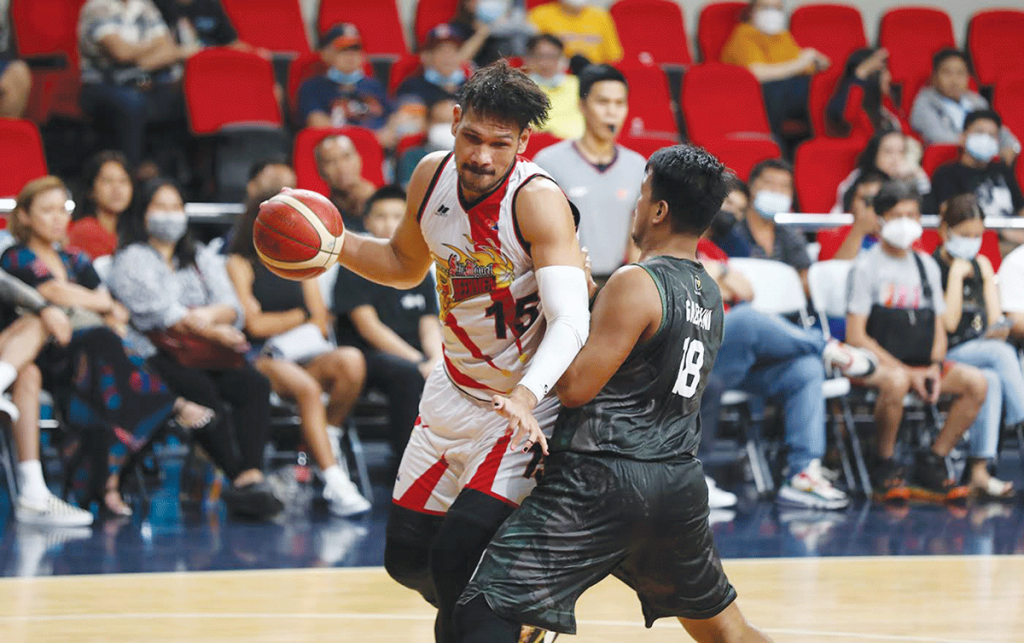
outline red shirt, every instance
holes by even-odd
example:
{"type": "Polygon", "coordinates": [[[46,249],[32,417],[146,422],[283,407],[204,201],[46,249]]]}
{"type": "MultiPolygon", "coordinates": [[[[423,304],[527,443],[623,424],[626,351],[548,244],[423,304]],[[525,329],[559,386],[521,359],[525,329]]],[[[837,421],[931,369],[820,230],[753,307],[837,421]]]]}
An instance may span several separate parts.
{"type": "Polygon", "coordinates": [[[92,259],[103,256],[114,254],[117,247],[117,235],[108,231],[99,224],[95,217],[87,217],[74,222],[69,226],[68,235],[68,246],[85,252],[92,259]]]}

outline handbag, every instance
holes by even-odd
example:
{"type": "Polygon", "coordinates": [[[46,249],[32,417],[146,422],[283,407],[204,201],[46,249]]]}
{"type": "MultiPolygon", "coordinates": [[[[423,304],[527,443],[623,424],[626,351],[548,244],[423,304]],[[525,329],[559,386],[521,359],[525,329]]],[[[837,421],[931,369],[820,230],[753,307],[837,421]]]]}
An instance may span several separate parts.
{"type": "Polygon", "coordinates": [[[267,357],[286,360],[301,364],[333,350],[335,346],[323,336],[319,327],[312,323],[307,322],[290,330],[272,337],[265,343],[262,354],[267,357]]]}
{"type": "Polygon", "coordinates": [[[241,368],[246,364],[244,355],[224,345],[191,333],[168,329],[148,332],[147,337],[161,351],[183,366],[203,370],[229,370],[241,368]]]}
{"type": "Polygon", "coordinates": [[[907,309],[886,307],[878,304],[873,305],[867,321],[866,331],[879,345],[900,361],[911,366],[926,366],[931,364],[931,355],[934,341],[936,318],[933,293],[922,262],[919,256],[912,251],[922,283],[923,303],[927,302],[929,308],[907,309]]]}

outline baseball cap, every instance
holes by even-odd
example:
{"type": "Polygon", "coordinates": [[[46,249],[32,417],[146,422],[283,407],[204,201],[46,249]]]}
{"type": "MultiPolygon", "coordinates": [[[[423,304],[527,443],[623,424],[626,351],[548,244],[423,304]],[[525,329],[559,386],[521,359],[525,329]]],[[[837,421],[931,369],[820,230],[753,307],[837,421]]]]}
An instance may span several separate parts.
{"type": "Polygon", "coordinates": [[[428,50],[433,48],[442,42],[447,41],[451,41],[460,44],[463,42],[462,35],[450,25],[445,22],[434,27],[428,31],[422,44],[421,49],[428,50]]]}
{"type": "Polygon", "coordinates": [[[331,28],[321,36],[320,43],[320,48],[330,47],[336,50],[358,47],[362,48],[362,40],[358,29],[353,23],[339,23],[331,28]]]}

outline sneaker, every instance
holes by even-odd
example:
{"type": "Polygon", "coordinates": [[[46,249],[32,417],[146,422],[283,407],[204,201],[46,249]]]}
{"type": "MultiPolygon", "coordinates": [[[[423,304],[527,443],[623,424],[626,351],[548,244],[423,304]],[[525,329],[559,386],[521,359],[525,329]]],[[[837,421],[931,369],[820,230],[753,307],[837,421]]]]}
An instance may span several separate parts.
{"type": "Polygon", "coordinates": [[[284,507],[283,503],[276,497],[269,482],[265,479],[259,482],[240,487],[232,485],[223,491],[222,498],[229,511],[234,514],[245,517],[256,519],[268,519],[280,513],[284,507]]]}
{"type": "Polygon", "coordinates": [[[722,509],[732,507],[738,503],[738,499],[736,495],[718,487],[716,481],[709,476],[705,476],[706,483],[708,488],[708,503],[710,509],[722,509]]]}
{"type": "Polygon", "coordinates": [[[91,525],[94,519],[93,514],[78,507],[72,505],[52,494],[48,494],[47,498],[43,501],[38,503],[30,501],[20,495],[18,499],[15,510],[16,520],[21,523],[42,526],[77,527],[83,527],[91,525]]]}
{"type": "Polygon", "coordinates": [[[935,502],[952,502],[965,500],[971,494],[968,486],[959,484],[954,480],[948,477],[948,472],[944,458],[929,450],[917,454],[915,460],[914,473],[909,490],[911,498],[919,500],[935,502]]]}
{"type": "Polygon", "coordinates": [[[836,369],[843,377],[862,378],[870,376],[877,369],[877,358],[869,352],[832,339],[828,341],[822,352],[822,356],[827,370],[836,369]]]}
{"type": "Polygon", "coordinates": [[[882,502],[903,501],[910,499],[910,491],[906,484],[902,468],[892,458],[881,461],[872,472],[872,478],[873,494],[875,499],[882,502]]]}
{"type": "Polygon", "coordinates": [[[371,509],[371,503],[361,495],[355,484],[346,478],[340,489],[337,485],[327,485],[324,489],[324,496],[327,501],[330,513],[340,517],[349,517],[364,513],[371,509]]]}
{"type": "Polygon", "coordinates": [[[849,500],[846,494],[833,486],[822,474],[820,461],[816,459],[811,461],[804,470],[793,476],[779,489],[778,501],[816,509],[842,509],[848,505],[849,500]]]}
{"type": "Polygon", "coordinates": [[[521,629],[519,643],[551,643],[557,639],[559,633],[550,632],[533,626],[525,625],[521,629]]]}

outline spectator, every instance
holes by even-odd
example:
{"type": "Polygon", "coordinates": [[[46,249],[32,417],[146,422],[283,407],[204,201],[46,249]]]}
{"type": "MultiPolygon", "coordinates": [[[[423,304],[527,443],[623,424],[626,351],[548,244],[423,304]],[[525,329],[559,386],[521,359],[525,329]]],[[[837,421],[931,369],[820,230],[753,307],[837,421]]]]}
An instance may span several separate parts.
{"type": "Polygon", "coordinates": [[[334,26],[322,36],[320,45],[323,58],[330,66],[324,75],[312,77],[303,83],[298,93],[298,108],[300,121],[308,127],[337,127],[352,125],[378,130],[385,126],[390,112],[390,107],[383,85],[374,77],[365,75],[362,39],[356,26],[350,23],[343,23],[334,26]]]}
{"type": "Polygon", "coordinates": [[[57,394],[71,424],[83,424],[98,420],[113,431],[118,439],[112,441],[109,475],[95,499],[103,510],[119,516],[129,516],[132,512],[120,496],[120,471],[130,451],[136,451],[173,415],[184,428],[199,429],[210,423],[213,416],[209,409],[176,397],[163,383],[140,368],[141,364],[128,356],[121,340],[128,318],[127,309],[113,299],[99,279],[87,257],[65,251],[59,245],[66,236],[69,219],[66,207],[68,192],[61,180],[51,176],[29,182],[19,193],[11,222],[12,232],[19,243],[7,249],[0,258],[0,267],[35,289],[50,303],[72,309],[74,333],[65,347],[49,350],[39,359],[45,387],[57,394]]]}
{"type": "Polygon", "coordinates": [[[620,62],[624,54],[613,19],[607,10],[594,6],[586,0],[559,0],[537,6],[530,10],[528,18],[538,32],[556,36],[564,43],[566,56],[572,58],[579,56],[592,64],[608,64],[620,62]]]}
{"type": "Polygon", "coordinates": [[[229,46],[241,49],[249,49],[239,41],[237,32],[232,25],[219,0],[154,0],[165,22],[173,33],[178,44],[185,47],[220,47],[229,46]]]}
{"type": "Polygon", "coordinates": [[[248,181],[246,187],[247,200],[251,200],[262,194],[268,193],[275,194],[285,187],[294,188],[297,180],[295,172],[285,159],[281,157],[269,157],[255,162],[250,168],[248,181]]]}
{"type": "Polygon", "coordinates": [[[240,328],[244,323],[243,312],[225,271],[223,259],[193,242],[187,232],[187,220],[180,192],[167,180],[157,179],[145,184],[137,193],[132,207],[119,221],[121,247],[114,260],[111,275],[111,289],[131,312],[130,338],[137,352],[178,394],[215,410],[221,419],[217,431],[195,431],[195,438],[232,483],[222,496],[232,513],[266,519],[283,509],[263,476],[263,455],[269,431],[269,381],[243,359],[233,360],[226,357],[249,349],[240,328]],[[187,365],[184,360],[208,355],[225,356],[217,367],[200,368],[187,365]],[[180,345],[196,347],[191,351],[175,351],[168,337],[175,337],[180,345]]]}
{"type": "Polygon", "coordinates": [[[398,183],[404,187],[408,185],[415,167],[424,156],[435,151],[448,150],[453,149],[455,140],[452,128],[456,103],[453,99],[444,98],[429,106],[428,115],[427,130],[423,144],[409,148],[399,155],[396,170],[396,178],[398,183]]]}
{"type": "Polygon", "coordinates": [[[245,331],[253,346],[250,356],[257,370],[269,379],[273,390],[283,397],[296,402],[304,440],[321,472],[325,483],[324,496],[328,501],[331,514],[349,516],[364,512],[371,507],[349,478],[344,458],[335,458],[327,426],[332,427],[331,435],[340,435],[342,426],[357,401],[364,384],[366,368],[362,354],[355,347],[336,348],[327,339],[332,333],[330,317],[316,279],[299,282],[284,279],[270,272],[258,259],[253,240],[253,227],[261,203],[275,195],[275,191],[262,193],[250,200],[246,213],[236,221],[234,239],[227,261],[227,271],[245,314],[245,331]],[[303,354],[299,361],[273,350],[273,341],[289,334],[303,344],[296,355],[303,354]],[[329,398],[326,409],[320,397],[326,392],[329,398]]]}
{"type": "MultiPolygon", "coordinates": [[[[910,124],[922,137],[925,145],[940,144],[962,144],[962,136],[966,129],[966,117],[971,112],[989,109],[989,104],[983,97],[969,89],[970,69],[965,52],[949,48],[939,51],[933,58],[933,69],[930,86],[923,88],[915,97],[910,116],[910,124]]],[[[1008,128],[1002,127],[998,131],[998,153],[1008,165],[1012,164],[1021,148],[1020,143],[1008,128]]]]}
{"type": "Polygon", "coordinates": [[[86,163],[81,182],[81,193],[76,202],[73,221],[68,230],[68,247],[83,251],[92,259],[113,254],[117,247],[117,223],[119,218],[130,206],[133,193],[130,169],[126,157],[118,151],[104,151],[96,154],[86,163]]]}
{"type": "Polygon", "coordinates": [[[825,55],[812,48],[801,48],[786,27],[786,16],[782,8],[782,0],[751,0],[745,10],[744,20],[734,28],[720,54],[720,62],[746,67],[762,85],[767,113],[773,131],[781,139],[782,124],[789,119],[807,120],[807,102],[809,94],[810,76],[829,67],[831,63],[825,55]]]}
{"type": "Polygon", "coordinates": [[[988,390],[984,374],[972,366],[948,361],[945,327],[942,320],[945,309],[939,268],[931,257],[910,248],[921,235],[919,198],[912,186],[897,181],[884,184],[873,203],[882,224],[879,244],[859,254],[848,281],[846,339],[850,344],[871,351],[879,361],[876,372],[859,383],[878,392],[875,408],[878,461],[872,477],[877,496],[884,500],[899,500],[911,497],[934,500],[960,500],[969,492],[948,478],[944,458],[978,416],[988,390]],[[930,449],[916,453],[909,489],[901,468],[894,459],[895,445],[904,410],[904,397],[913,390],[926,404],[935,404],[943,392],[955,397],[945,422],[930,449]]]}
{"type": "Polygon", "coordinates": [[[997,454],[1004,411],[1007,425],[1024,423],[1024,375],[1016,350],[1007,342],[1009,323],[1003,318],[994,271],[988,259],[979,253],[985,228],[983,215],[973,195],[964,194],[952,198],[943,205],[939,234],[944,243],[932,254],[941,271],[946,306],[942,319],[948,338],[948,359],[980,368],[988,381],[988,392],[983,406],[970,431],[969,467],[972,490],[984,498],[1010,499],[1014,494],[1013,484],[990,476],[989,469],[997,454]]]}
{"type": "Polygon", "coordinates": [[[28,65],[23,61],[12,58],[10,46],[10,33],[7,6],[7,0],[0,0],[0,118],[23,118],[26,112],[32,85],[32,78],[28,65]]]}
{"type": "Polygon", "coordinates": [[[931,189],[931,182],[920,165],[921,149],[916,140],[897,131],[879,131],[871,138],[858,157],[857,166],[840,184],[837,189],[836,202],[831,212],[842,212],[849,211],[844,209],[849,191],[862,173],[873,171],[881,172],[889,180],[913,181],[920,195],[928,195],[931,189]]]}
{"type": "Polygon", "coordinates": [[[582,244],[588,248],[595,279],[604,280],[626,261],[630,238],[630,222],[645,170],[646,160],[635,152],[616,144],[616,138],[621,131],[628,111],[628,83],[620,71],[608,65],[590,65],[580,75],[580,105],[585,125],[583,137],[576,141],[564,141],[541,150],[535,157],[535,162],[551,174],[580,212],[579,233],[582,244]]]}
{"type": "Polygon", "coordinates": [[[347,229],[360,232],[364,231],[362,216],[365,204],[375,190],[375,186],[369,181],[362,177],[362,159],[350,138],[343,135],[335,135],[324,138],[316,147],[314,151],[317,168],[320,175],[328,185],[330,192],[328,196],[341,213],[347,229]]]}
{"type": "Polygon", "coordinates": [[[852,213],[854,220],[853,224],[831,229],[824,229],[818,232],[817,239],[820,249],[818,259],[822,261],[834,259],[839,260],[854,260],[861,251],[876,245],[880,229],[878,218],[873,207],[873,201],[881,186],[890,179],[879,170],[868,170],[859,174],[856,181],[851,188],[847,190],[842,211],[852,213]]]}
{"type": "Polygon", "coordinates": [[[424,105],[430,105],[444,98],[454,99],[467,78],[466,70],[462,66],[459,53],[462,40],[460,33],[447,24],[441,24],[431,29],[426,36],[420,50],[422,70],[403,81],[396,92],[399,97],[410,96],[415,98],[424,105]]]}
{"type": "Polygon", "coordinates": [[[902,118],[891,97],[891,75],[887,65],[889,53],[885,48],[863,48],[852,53],[846,63],[843,74],[827,106],[826,112],[827,122],[834,135],[847,136],[853,131],[857,124],[846,121],[845,115],[850,88],[856,86],[863,90],[862,107],[874,132],[903,131],[902,118]]]}
{"type": "Polygon", "coordinates": [[[710,241],[725,257],[732,256],[750,256],[750,244],[736,229],[737,222],[744,216],[750,205],[750,193],[747,184],[735,177],[730,178],[729,192],[723,203],[720,211],[713,220],[707,232],[707,236],[710,241]]]}
{"type": "Polygon", "coordinates": [[[113,130],[117,148],[125,154],[132,165],[138,167],[144,156],[146,125],[154,123],[182,123],[184,118],[184,103],[180,85],[182,70],[181,62],[200,49],[197,45],[180,46],[175,43],[159,12],[150,0],[87,0],[79,16],[78,33],[83,86],[80,101],[84,112],[113,130]]]}
{"type": "Polygon", "coordinates": [[[547,95],[550,102],[549,118],[540,131],[548,132],[564,140],[576,140],[584,135],[584,121],[580,106],[579,80],[577,76],[567,73],[567,61],[564,56],[564,46],[557,37],[549,34],[541,34],[529,38],[525,63],[530,77],[547,95]]]}
{"type": "MultiPolygon", "coordinates": [[[[367,387],[382,389],[389,398],[390,442],[395,453],[399,455],[403,452],[417,417],[419,400],[426,378],[442,362],[441,331],[436,289],[433,278],[429,273],[420,285],[407,291],[375,284],[342,267],[334,291],[334,311],[338,318],[339,342],[355,344],[363,350],[366,360],[367,387]]],[[[404,217],[406,209],[406,195],[399,187],[385,186],[376,191],[367,203],[365,221],[368,232],[378,238],[390,238],[404,217]]]]}
{"type": "Polygon", "coordinates": [[[455,14],[448,24],[459,33],[463,43],[460,49],[460,60],[464,63],[473,63],[478,67],[483,67],[503,57],[522,56],[526,49],[526,41],[535,30],[527,20],[525,11],[520,0],[459,0],[455,14]]]}
{"type": "Polygon", "coordinates": [[[1005,256],[1002,261],[998,274],[997,280],[1002,308],[1007,318],[1011,322],[1010,333],[1010,339],[1018,345],[1024,343],[1024,246],[1020,246],[1005,256]]]}

